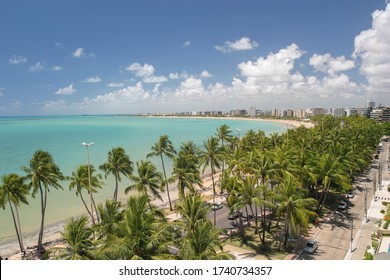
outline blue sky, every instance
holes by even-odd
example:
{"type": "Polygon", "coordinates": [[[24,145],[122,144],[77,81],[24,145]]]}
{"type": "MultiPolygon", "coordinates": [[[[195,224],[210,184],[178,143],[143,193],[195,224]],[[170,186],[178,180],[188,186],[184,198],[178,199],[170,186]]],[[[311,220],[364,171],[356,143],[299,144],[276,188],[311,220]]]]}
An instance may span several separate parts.
{"type": "Polygon", "coordinates": [[[0,8],[0,115],[23,115],[129,113],[245,109],[255,105],[258,109],[325,107],[361,107],[369,98],[384,104],[390,104],[390,5],[388,0],[283,0],[277,1],[257,0],[71,0],[1,0],[0,8]]]}

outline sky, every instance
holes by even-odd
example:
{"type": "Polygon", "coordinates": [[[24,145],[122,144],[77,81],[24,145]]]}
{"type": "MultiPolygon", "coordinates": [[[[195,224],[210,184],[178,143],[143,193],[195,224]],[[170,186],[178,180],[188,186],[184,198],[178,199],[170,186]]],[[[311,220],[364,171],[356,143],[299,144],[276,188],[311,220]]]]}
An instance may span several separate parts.
{"type": "Polygon", "coordinates": [[[384,0],[169,0],[0,0],[0,116],[28,115],[117,114],[247,109],[254,107],[263,110],[274,108],[284,109],[352,107],[364,107],[366,100],[374,100],[378,104],[390,105],[390,0],[384,0]]]}

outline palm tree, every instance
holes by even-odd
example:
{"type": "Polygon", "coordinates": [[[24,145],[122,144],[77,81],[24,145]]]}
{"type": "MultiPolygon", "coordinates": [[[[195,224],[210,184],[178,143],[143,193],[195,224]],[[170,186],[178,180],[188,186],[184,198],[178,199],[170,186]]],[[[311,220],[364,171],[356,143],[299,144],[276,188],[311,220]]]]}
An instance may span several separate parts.
{"type": "Polygon", "coordinates": [[[59,168],[54,162],[52,156],[47,151],[37,150],[30,161],[29,167],[22,166],[22,169],[27,173],[26,177],[30,182],[29,184],[32,189],[32,195],[34,199],[36,194],[39,190],[40,195],[41,213],[41,222],[38,240],[38,252],[42,254],[45,250],[43,247],[43,234],[45,217],[49,187],[52,187],[56,189],[63,189],[61,185],[60,186],[60,181],[64,179],[64,177],[59,168]]]}
{"type": "Polygon", "coordinates": [[[198,185],[200,189],[204,186],[201,178],[200,173],[195,161],[191,157],[187,157],[179,153],[179,156],[174,158],[173,165],[173,171],[172,176],[168,180],[169,182],[173,182],[177,181],[177,187],[179,191],[179,195],[184,196],[185,194],[185,189],[188,189],[192,193],[196,192],[195,191],[194,185],[198,185]]]}
{"type": "MultiPolygon", "coordinates": [[[[224,154],[222,149],[221,148],[218,143],[218,139],[213,137],[209,137],[207,141],[208,142],[204,142],[204,146],[205,150],[202,150],[201,153],[200,157],[201,161],[201,165],[203,165],[203,169],[202,172],[204,173],[207,167],[210,167],[213,189],[213,204],[215,204],[215,197],[216,193],[215,186],[215,181],[214,176],[216,172],[216,170],[220,168],[223,158],[224,154]]],[[[214,212],[214,225],[216,225],[216,211],[212,211],[214,212]]]]}
{"type": "MultiPolygon", "coordinates": [[[[83,189],[90,193],[89,184],[89,180],[88,176],[92,177],[91,178],[91,188],[92,193],[97,192],[96,188],[101,188],[102,183],[100,174],[94,175],[95,169],[93,165],[90,165],[90,176],[88,173],[88,165],[80,165],[75,172],[72,172],[72,175],[65,178],[70,181],[69,186],[69,191],[76,187],[76,195],[79,196],[88,213],[91,218],[93,224],[95,224],[95,219],[93,213],[93,209],[89,209],[85,200],[83,196],[83,189]]],[[[92,194],[90,194],[90,198],[92,196],[91,207],[94,206],[96,215],[99,221],[99,216],[96,210],[96,206],[92,194]]]]}
{"type": "Polygon", "coordinates": [[[99,169],[104,170],[106,179],[109,174],[114,175],[115,179],[115,189],[113,197],[113,201],[117,201],[118,196],[119,182],[121,182],[121,174],[125,176],[125,177],[129,177],[132,173],[133,169],[133,164],[123,148],[121,147],[116,147],[108,152],[107,162],[99,166],[99,169]]]}
{"type": "MultiPolygon", "coordinates": [[[[217,132],[216,134],[217,138],[221,141],[221,145],[222,149],[225,149],[225,142],[229,142],[233,138],[232,131],[231,131],[229,126],[225,124],[224,124],[217,128],[217,132]]],[[[222,163],[222,172],[224,171],[225,167],[225,158],[222,163]]]]}
{"type": "Polygon", "coordinates": [[[167,135],[162,135],[156,143],[151,148],[152,152],[147,155],[147,157],[158,156],[160,157],[162,165],[165,182],[167,193],[170,209],[172,212],[173,210],[172,203],[171,201],[168,183],[165,167],[163,155],[164,157],[164,155],[169,158],[172,159],[176,153],[176,152],[173,145],[171,141],[168,137],[167,135]]]}
{"type": "Polygon", "coordinates": [[[94,248],[93,239],[93,233],[92,229],[87,226],[88,222],[87,216],[82,216],[76,219],[72,217],[68,219],[67,223],[64,228],[64,232],[62,234],[66,246],[65,248],[57,247],[50,250],[54,252],[54,254],[57,259],[68,260],[86,260],[93,259],[93,252],[94,248]]]}
{"type": "Polygon", "coordinates": [[[219,238],[220,232],[217,228],[215,228],[209,220],[201,220],[196,223],[194,230],[188,233],[183,239],[181,243],[181,247],[179,253],[180,258],[186,260],[231,260],[235,258],[227,253],[223,252],[222,242],[219,238]]]}
{"type": "Polygon", "coordinates": [[[296,234],[298,230],[298,226],[306,227],[308,223],[310,216],[316,216],[315,212],[310,210],[310,208],[315,206],[316,200],[312,198],[307,197],[308,193],[307,190],[302,189],[298,189],[299,183],[290,173],[285,172],[283,180],[279,186],[279,196],[277,197],[280,202],[277,209],[277,214],[280,216],[284,216],[285,220],[284,223],[284,245],[287,245],[288,235],[290,230],[296,234]]]}
{"type": "Polygon", "coordinates": [[[106,200],[104,204],[99,204],[97,207],[97,211],[100,217],[100,222],[96,226],[97,232],[101,235],[96,239],[102,239],[106,237],[110,234],[115,235],[119,234],[119,230],[120,226],[124,219],[124,211],[120,202],[116,202],[112,200],[106,200]]]}
{"type": "Polygon", "coordinates": [[[119,234],[113,235],[109,235],[104,241],[101,247],[101,251],[100,255],[105,259],[132,259],[136,260],[147,259],[152,259],[171,258],[167,247],[172,243],[171,232],[171,228],[167,222],[162,212],[154,206],[151,209],[148,205],[149,197],[144,195],[139,196],[131,196],[128,200],[124,214],[124,220],[119,229],[119,234]]]}
{"type": "Polygon", "coordinates": [[[163,182],[162,175],[157,169],[155,165],[149,161],[143,161],[142,159],[141,163],[137,162],[137,175],[131,175],[131,180],[135,183],[125,189],[125,194],[128,194],[128,192],[135,189],[140,192],[147,196],[150,191],[153,196],[158,198],[158,199],[162,200],[160,193],[163,189],[163,182]]]}
{"type": "Polygon", "coordinates": [[[28,204],[27,197],[29,192],[28,187],[24,182],[24,178],[16,174],[2,175],[2,181],[3,183],[0,187],[0,206],[5,209],[7,201],[10,208],[18,241],[21,253],[24,254],[25,252],[21,227],[19,216],[18,207],[21,203],[28,204]]]}
{"type": "Polygon", "coordinates": [[[180,201],[175,205],[175,209],[176,213],[180,214],[181,217],[185,225],[185,231],[189,232],[193,232],[195,229],[195,224],[202,220],[206,220],[209,209],[204,203],[201,196],[196,193],[192,195],[180,196],[180,201]]]}

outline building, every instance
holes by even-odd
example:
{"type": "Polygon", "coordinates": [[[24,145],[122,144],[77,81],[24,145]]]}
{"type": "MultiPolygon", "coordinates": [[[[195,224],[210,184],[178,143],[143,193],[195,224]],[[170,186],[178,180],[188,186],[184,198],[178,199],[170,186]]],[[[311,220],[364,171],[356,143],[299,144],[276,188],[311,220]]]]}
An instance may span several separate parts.
{"type": "Polygon", "coordinates": [[[389,122],[390,120],[390,107],[380,107],[373,109],[370,113],[370,118],[376,120],[380,122],[389,122]]]}
{"type": "Polygon", "coordinates": [[[334,108],[332,114],[335,117],[341,117],[345,116],[346,113],[345,108],[334,108]]]}

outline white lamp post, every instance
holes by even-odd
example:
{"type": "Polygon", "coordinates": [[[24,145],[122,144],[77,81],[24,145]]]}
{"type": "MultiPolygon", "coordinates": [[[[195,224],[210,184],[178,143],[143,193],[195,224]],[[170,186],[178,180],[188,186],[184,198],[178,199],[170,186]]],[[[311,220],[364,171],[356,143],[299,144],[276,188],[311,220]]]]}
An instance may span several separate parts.
{"type": "Polygon", "coordinates": [[[90,166],[89,149],[90,146],[94,144],[94,142],[88,143],[83,142],[82,145],[86,147],[87,152],[88,168],[88,178],[89,188],[91,204],[91,213],[92,223],[95,224],[93,210],[93,203],[92,192],[91,181],[90,166]]]}

